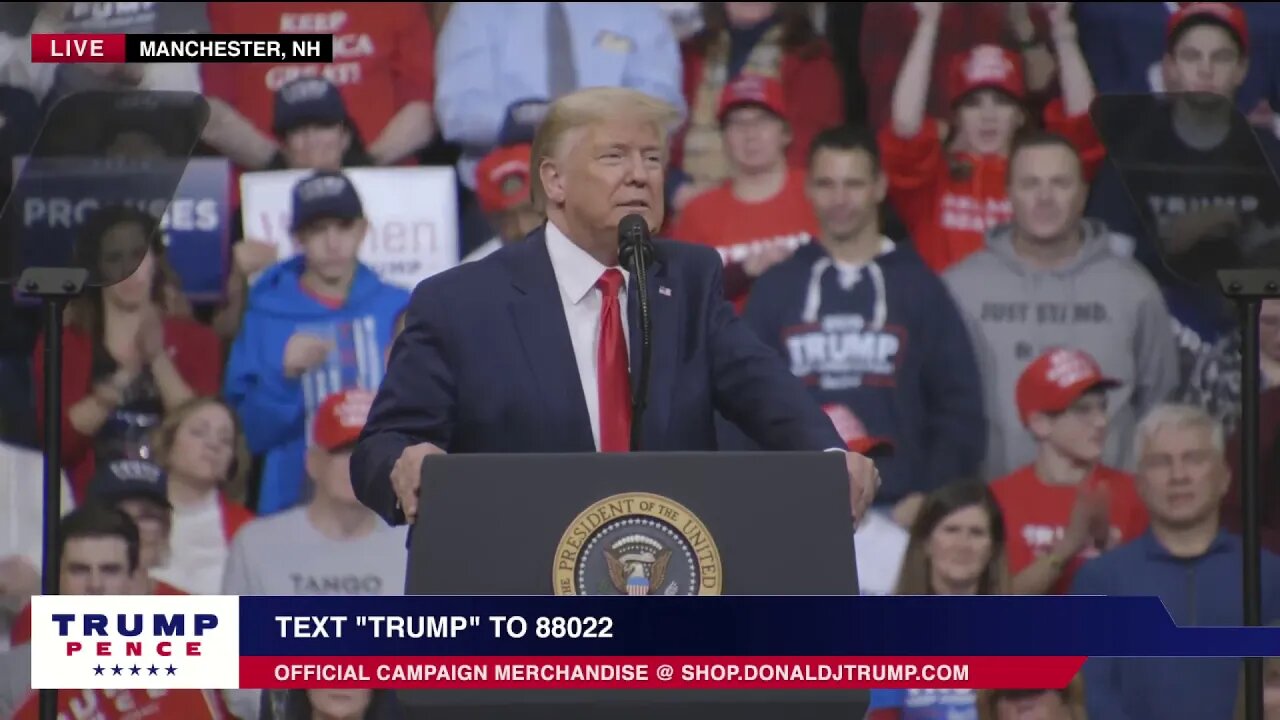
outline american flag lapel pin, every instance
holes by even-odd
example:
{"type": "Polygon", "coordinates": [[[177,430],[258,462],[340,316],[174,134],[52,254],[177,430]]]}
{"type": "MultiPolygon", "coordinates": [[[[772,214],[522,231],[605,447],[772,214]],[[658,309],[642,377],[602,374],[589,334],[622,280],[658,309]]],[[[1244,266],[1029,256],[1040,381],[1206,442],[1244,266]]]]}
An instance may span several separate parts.
{"type": "Polygon", "coordinates": [[[668,297],[672,297],[672,292],[670,288],[665,286],[660,285],[658,289],[660,295],[668,297]]]}

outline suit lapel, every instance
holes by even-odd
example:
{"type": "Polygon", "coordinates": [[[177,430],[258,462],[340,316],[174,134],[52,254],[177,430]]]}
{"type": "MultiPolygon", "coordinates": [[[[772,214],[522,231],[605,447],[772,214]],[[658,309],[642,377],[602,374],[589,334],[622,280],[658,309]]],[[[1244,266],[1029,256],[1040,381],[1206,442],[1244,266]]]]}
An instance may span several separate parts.
{"type": "Polygon", "coordinates": [[[537,380],[538,387],[534,392],[540,393],[549,418],[566,417],[570,419],[568,426],[562,429],[547,427],[549,433],[563,433],[569,445],[563,451],[595,451],[595,446],[581,381],[556,278],[546,248],[544,232],[540,228],[519,246],[520,251],[509,254],[513,283],[518,294],[510,303],[509,307],[526,359],[537,380]]]}
{"type": "MultiPolygon", "coordinates": [[[[651,266],[646,283],[650,308],[651,334],[651,362],[647,404],[643,420],[642,451],[662,449],[665,445],[673,386],[678,342],[682,332],[680,315],[677,311],[680,301],[679,288],[674,287],[666,267],[660,260],[651,266]]],[[[630,336],[631,380],[633,391],[638,388],[643,355],[642,350],[638,287],[633,281],[628,288],[628,309],[630,336]]]]}

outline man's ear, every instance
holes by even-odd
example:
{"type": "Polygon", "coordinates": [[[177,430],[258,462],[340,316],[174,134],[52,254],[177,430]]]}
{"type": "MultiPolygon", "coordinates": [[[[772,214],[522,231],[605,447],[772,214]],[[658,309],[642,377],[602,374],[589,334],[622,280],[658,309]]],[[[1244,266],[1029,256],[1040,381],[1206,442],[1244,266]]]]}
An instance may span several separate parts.
{"type": "Polygon", "coordinates": [[[1027,425],[1029,431],[1036,440],[1043,441],[1051,434],[1052,428],[1052,420],[1050,416],[1044,413],[1037,412],[1029,415],[1027,425]]]}
{"type": "Polygon", "coordinates": [[[564,175],[558,162],[551,158],[542,158],[539,167],[539,175],[548,204],[553,205],[558,205],[563,203],[566,196],[566,192],[564,184],[564,175]]]}
{"type": "Polygon", "coordinates": [[[888,182],[887,175],[882,168],[878,168],[873,177],[873,192],[877,204],[883,204],[887,196],[888,182]]]}
{"type": "Polygon", "coordinates": [[[308,449],[305,455],[304,464],[307,475],[313,483],[319,474],[324,453],[317,445],[308,449]]]}

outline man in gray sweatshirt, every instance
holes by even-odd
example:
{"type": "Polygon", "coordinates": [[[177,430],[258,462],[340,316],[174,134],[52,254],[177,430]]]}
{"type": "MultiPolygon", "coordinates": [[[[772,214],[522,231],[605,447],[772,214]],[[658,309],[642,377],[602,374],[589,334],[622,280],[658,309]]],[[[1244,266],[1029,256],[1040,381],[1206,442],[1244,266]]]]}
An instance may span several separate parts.
{"type": "Polygon", "coordinates": [[[1172,394],[1178,380],[1178,357],[1170,316],[1156,283],[1138,263],[1113,251],[1112,237],[1103,224],[1082,217],[1087,191],[1079,155],[1067,139],[1048,133],[1033,133],[1016,142],[1009,156],[1008,192],[1013,211],[1012,223],[989,231],[986,247],[950,269],[943,277],[960,308],[972,338],[982,378],[989,429],[984,475],[989,479],[1001,477],[1035,459],[1035,444],[1021,424],[1014,396],[1016,380],[1029,363],[1050,345],[1080,349],[1097,359],[1104,373],[1124,383],[1109,394],[1110,428],[1103,464],[1132,471],[1132,440],[1137,418],[1172,394]]]}

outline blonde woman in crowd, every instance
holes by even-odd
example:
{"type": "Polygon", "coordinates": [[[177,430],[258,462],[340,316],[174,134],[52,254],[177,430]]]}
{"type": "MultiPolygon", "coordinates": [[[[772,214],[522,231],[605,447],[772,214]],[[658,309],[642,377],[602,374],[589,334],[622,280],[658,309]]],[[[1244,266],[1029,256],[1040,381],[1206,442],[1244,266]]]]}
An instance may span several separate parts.
{"type": "Polygon", "coordinates": [[[168,473],[168,493],[173,509],[169,564],[153,572],[153,576],[191,594],[218,594],[220,590],[231,541],[236,532],[254,516],[242,503],[246,480],[251,461],[244,435],[234,414],[222,401],[211,398],[197,398],[168,414],[156,433],[154,444],[156,461],[168,473]]]}

